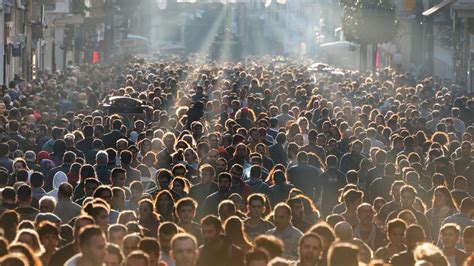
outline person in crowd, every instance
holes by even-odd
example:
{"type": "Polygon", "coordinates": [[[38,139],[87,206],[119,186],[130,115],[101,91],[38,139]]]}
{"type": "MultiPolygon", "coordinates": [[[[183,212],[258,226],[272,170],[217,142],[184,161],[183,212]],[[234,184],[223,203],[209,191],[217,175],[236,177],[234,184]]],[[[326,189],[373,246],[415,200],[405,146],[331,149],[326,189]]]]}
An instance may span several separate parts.
{"type": "Polygon", "coordinates": [[[64,263],[67,265],[101,265],[103,264],[106,252],[106,239],[105,235],[102,230],[99,226],[92,225],[88,225],[80,230],[79,235],[79,243],[80,253],[74,256],[64,263]]]}
{"type": "Polygon", "coordinates": [[[395,266],[410,265],[415,265],[415,260],[413,252],[419,243],[423,243],[426,239],[425,234],[421,226],[417,225],[409,225],[405,232],[405,241],[407,249],[397,254],[393,255],[390,259],[389,263],[395,266]]]}
{"type": "Polygon", "coordinates": [[[248,217],[244,222],[244,229],[246,234],[252,242],[258,235],[263,234],[275,226],[272,223],[266,220],[263,216],[266,210],[266,200],[264,196],[260,194],[252,194],[248,199],[248,207],[247,205],[248,213],[248,217]]]}
{"type": "Polygon", "coordinates": [[[244,254],[240,248],[232,244],[232,242],[223,234],[223,230],[221,222],[216,216],[208,215],[201,221],[201,233],[203,240],[203,245],[199,249],[199,256],[195,265],[216,265],[225,260],[230,265],[239,265],[243,264],[244,254]]]}
{"type": "Polygon", "coordinates": [[[196,265],[197,260],[198,256],[198,247],[197,240],[192,235],[185,233],[177,233],[171,240],[171,256],[174,261],[176,266],[191,266],[196,265]]]}
{"type": "Polygon", "coordinates": [[[404,242],[404,238],[406,229],[406,223],[402,220],[398,219],[394,219],[388,223],[387,232],[387,238],[389,242],[386,246],[380,248],[375,252],[374,257],[378,259],[382,259],[383,261],[388,262],[392,256],[401,252],[406,249],[404,242]]]}
{"type": "Polygon", "coordinates": [[[302,232],[291,224],[292,216],[292,210],[286,203],[280,203],[275,206],[273,213],[273,219],[276,227],[267,231],[266,234],[274,235],[275,236],[283,241],[284,245],[283,257],[294,260],[298,257],[297,252],[297,244],[302,235],[302,232]]]}
{"type": "Polygon", "coordinates": [[[248,56],[244,64],[215,61],[209,64],[190,55],[165,55],[159,61],[137,58],[117,59],[106,64],[72,66],[54,72],[38,70],[33,81],[16,76],[0,93],[0,228],[6,241],[0,240],[0,262],[26,261],[28,265],[142,265],[261,265],[283,263],[301,265],[356,265],[360,262],[376,264],[378,259],[395,265],[434,264],[464,265],[474,250],[473,152],[474,120],[474,101],[464,86],[434,77],[419,77],[390,68],[381,68],[367,72],[356,72],[342,67],[336,72],[314,69],[303,60],[296,62],[290,57],[283,61],[273,56],[248,56]]]}
{"type": "Polygon", "coordinates": [[[465,260],[468,258],[465,252],[455,247],[460,242],[461,233],[458,225],[454,224],[444,224],[440,231],[441,242],[443,246],[443,250],[442,251],[444,255],[447,259],[450,265],[463,265],[465,260]]]}

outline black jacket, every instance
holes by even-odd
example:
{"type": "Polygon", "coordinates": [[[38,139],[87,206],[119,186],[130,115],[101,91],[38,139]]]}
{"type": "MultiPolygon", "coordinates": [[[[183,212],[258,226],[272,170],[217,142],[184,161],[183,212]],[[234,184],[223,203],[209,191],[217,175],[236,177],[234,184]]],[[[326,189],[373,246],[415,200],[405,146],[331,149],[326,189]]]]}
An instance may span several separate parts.
{"type": "MultiPolygon", "coordinates": [[[[314,190],[317,189],[319,193],[321,186],[320,185],[320,173],[321,173],[320,169],[308,164],[299,164],[290,167],[287,171],[288,180],[297,188],[303,191],[306,195],[312,199],[314,198],[314,190]]],[[[320,195],[318,193],[315,195],[320,195]]]]}
{"type": "Polygon", "coordinates": [[[128,141],[126,136],[121,133],[120,131],[116,130],[112,130],[112,131],[104,135],[102,141],[103,139],[103,144],[105,149],[110,148],[116,148],[116,144],[117,140],[121,139],[125,139],[128,141]]]}

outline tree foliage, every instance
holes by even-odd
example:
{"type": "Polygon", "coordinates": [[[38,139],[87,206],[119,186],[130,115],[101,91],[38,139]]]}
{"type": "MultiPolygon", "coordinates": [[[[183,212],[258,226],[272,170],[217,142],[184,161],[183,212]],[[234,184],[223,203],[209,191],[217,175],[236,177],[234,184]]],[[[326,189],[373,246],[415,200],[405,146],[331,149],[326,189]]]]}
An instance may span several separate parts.
{"type": "Polygon", "coordinates": [[[397,22],[395,12],[395,7],[392,2],[392,0],[339,0],[344,9],[342,20],[342,27],[346,40],[362,44],[376,44],[390,41],[394,38],[397,28],[397,22]]]}

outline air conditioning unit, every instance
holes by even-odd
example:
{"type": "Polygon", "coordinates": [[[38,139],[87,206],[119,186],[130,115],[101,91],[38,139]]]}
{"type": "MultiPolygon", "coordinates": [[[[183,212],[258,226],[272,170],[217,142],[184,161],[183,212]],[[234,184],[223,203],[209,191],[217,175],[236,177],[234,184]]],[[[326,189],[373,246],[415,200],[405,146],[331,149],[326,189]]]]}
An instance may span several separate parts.
{"type": "Polygon", "coordinates": [[[50,11],[48,11],[48,13],[53,14],[66,14],[70,13],[70,0],[56,0],[55,5],[55,9],[50,11]]]}

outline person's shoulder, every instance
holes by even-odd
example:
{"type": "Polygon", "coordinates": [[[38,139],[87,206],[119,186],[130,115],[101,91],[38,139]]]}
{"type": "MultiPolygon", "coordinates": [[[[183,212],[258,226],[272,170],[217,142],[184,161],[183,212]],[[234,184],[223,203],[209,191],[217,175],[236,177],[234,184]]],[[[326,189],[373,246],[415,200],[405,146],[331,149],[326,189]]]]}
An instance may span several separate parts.
{"type": "Polygon", "coordinates": [[[292,225],[291,229],[292,233],[292,235],[294,235],[296,237],[301,237],[303,234],[303,232],[294,226],[292,225]]]}
{"type": "Polygon", "coordinates": [[[374,256],[376,258],[383,258],[386,253],[388,248],[385,246],[379,248],[375,251],[374,256]]]}
{"type": "Polygon", "coordinates": [[[272,235],[276,232],[276,228],[272,228],[268,230],[264,233],[268,235],[272,235]]]}
{"type": "Polygon", "coordinates": [[[276,228],[275,227],[275,225],[271,222],[267,220],[264,219],[263,222],[263,224],[269,228],[270,229],[276,228]]]}

